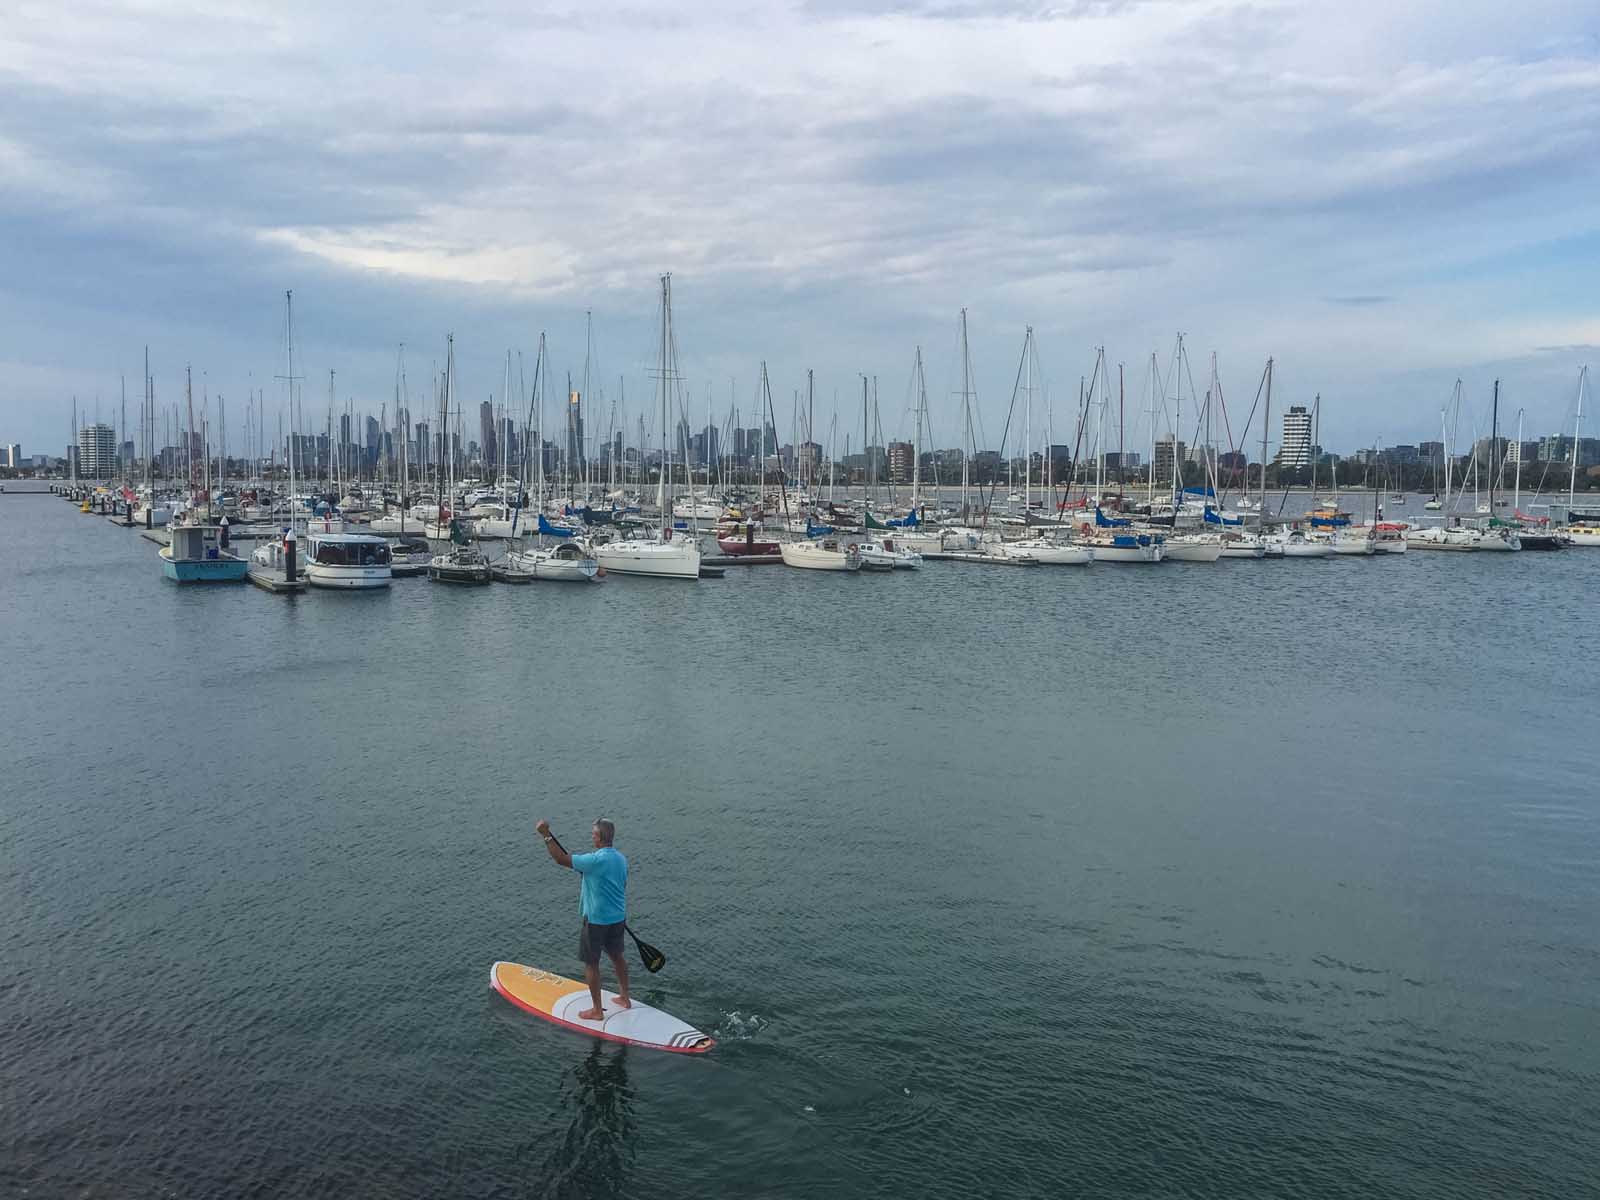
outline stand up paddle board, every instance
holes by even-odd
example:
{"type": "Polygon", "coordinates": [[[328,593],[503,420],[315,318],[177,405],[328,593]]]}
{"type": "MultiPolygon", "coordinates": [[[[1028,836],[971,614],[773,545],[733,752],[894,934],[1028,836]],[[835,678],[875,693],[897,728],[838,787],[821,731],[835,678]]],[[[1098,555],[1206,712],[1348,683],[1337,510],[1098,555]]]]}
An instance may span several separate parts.
{"type": "Polygon", "coordinates": [[[503,961],[493,964],[490,975],[490,987],[519,1008],[561,1026],[609,1040],[677,1053],[706,1053],[716,1044],[712,1038],[669,1014],[633,999],[630,1009],[616,1008],[617,993],[602,990],[602,1020],[580,1019],[578,1014],[592,1006],[588,985],[530,966],[503,961]]]}

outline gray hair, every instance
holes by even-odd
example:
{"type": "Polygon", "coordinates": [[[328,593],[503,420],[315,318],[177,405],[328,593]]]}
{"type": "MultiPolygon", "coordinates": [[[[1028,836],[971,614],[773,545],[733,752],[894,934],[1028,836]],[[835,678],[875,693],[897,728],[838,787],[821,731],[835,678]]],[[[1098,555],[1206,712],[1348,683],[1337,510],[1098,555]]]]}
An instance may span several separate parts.
{"type": "Polygon", "coordinates": [[[607,818],[601,817],[595,820],[593,824],[594,829],[598,832],[604,845],[609,846],[613,844],[615,833],[615,825],[613,821],[607,818]]]}

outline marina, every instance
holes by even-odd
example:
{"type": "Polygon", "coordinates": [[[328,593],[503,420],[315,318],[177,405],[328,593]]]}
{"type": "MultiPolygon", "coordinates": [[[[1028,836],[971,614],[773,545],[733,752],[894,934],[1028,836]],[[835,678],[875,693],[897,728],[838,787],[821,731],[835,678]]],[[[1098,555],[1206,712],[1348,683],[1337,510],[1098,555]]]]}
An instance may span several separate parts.
{"type": "Polygon", "coordinates": [[[1009,0],[671,6],[14,4],[2,19],[0,562],[0,1199],[449,1200],[1576,1200],[1600,1194],[1600,758],[1590,629],[1600,594],[1600,416],[1593,393],[1600,44],[1584,5],[1018,4],[1009,0]]]}

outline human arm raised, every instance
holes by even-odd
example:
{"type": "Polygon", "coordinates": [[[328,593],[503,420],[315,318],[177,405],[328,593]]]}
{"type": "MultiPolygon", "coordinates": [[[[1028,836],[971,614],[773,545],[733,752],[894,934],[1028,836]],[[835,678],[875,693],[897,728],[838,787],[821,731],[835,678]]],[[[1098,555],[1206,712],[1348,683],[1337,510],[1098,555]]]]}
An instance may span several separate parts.
{"type": "Polygon", "coordinates": [[[536,830],[543,839],[547,851],[552,860],[564,867],[572,868],[572,857],[550,831],[549,822],[545,819],[541,819],[536,824],[536,830]]]}

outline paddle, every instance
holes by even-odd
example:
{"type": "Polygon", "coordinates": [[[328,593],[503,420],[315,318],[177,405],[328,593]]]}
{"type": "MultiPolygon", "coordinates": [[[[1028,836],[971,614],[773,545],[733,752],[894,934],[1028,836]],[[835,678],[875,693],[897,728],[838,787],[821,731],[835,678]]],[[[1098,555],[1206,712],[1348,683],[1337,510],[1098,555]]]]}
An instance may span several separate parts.
{"type": "MultiPolygon", "coordinates": [[[[653,974],[659,972],[666,964],[666,956],[659,949],[639,939],[632,929],[625,923],[624,928],[634,943],[642,963],[647,971],[653,974]]],[[[551,841],[566,854],[565,848],[552,832],[551,841]]]]}

